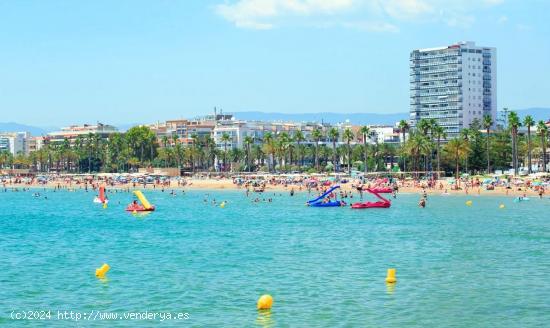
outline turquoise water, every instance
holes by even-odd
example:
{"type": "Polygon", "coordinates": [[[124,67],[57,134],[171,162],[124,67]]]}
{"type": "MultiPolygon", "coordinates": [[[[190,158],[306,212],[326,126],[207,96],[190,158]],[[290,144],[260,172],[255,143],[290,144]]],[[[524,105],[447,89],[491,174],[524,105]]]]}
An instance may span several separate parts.
{"type": "Polygon", "coordinates": [[[529,202],[513,203],[511,198],[430,196],[426,209],[417,208],[418,195],[399,195],[390,209],[354,210],[347,208],[305,208],[306,194],[273,196],[273,203],[252,204],[241,191],[194,191],[172,197],[167,193],[147,191],[146,195],[159,210],[147,216],[134,216],[124,211],[124,206],[132,199],[128,193],[110,194],[111,202],[106,210],[92,203],[93,193],[46,191],[47,199],[33,198],[30,192],[0,192],[0,256],[2,263],[0,274],[0,326],[13,326],[22,324],[9,318],[12,310],[52,310],[52,320],[24,322],[33,326],[102,326],[115,327],[156,326],[159,322],[130,320],[82,322],[56,320],[56,310],[122,312],[184,312],[190,314],[187,321],[164,321],[161,326],[218,327],[272,326],[277,327],[415,327],[443,326],[450,327],[546,327],[550,318],[550,199],[533,199],[529,202]],[[262,293],[272,294],[275,301],[272,312],[256,312],[255,302],[262,293]],[[93,272],[104,262],[109,263],[111,270],[106,281],[96,279],[93,272]],[[383,280],[389,267],[397,268],[397,285],[388,288],[383,280]],[[229,200],[228,206],[222,208],[203,204],[205,192],[218,201],[229,200]],[[473,207],[465,206],[466,200],[473,200],[473,207]]]}

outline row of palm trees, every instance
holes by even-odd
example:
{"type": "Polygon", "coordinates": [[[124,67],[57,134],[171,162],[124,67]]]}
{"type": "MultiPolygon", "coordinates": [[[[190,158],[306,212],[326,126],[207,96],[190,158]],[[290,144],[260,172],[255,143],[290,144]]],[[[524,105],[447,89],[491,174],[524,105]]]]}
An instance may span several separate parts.
{"type": "Polygon", "coordinates": [[[246,136],[243,141],[243,149],[235,148],[233,136],[227,133],[221,134],[218,146],[211,135],[200,136],[195,134],[185,141],[178,136],[164,136],[159,141],[150,129],[142,126],[132,128],[123,134],[116,133],[104,138],[96,134],[82,135],[72,142],[66,139],[60,142],[46,141],[43,147],[27,156],[21,155],[13,156],[7,152],[0,153],[0,167],[11,167],[18,168],[29,167],[41,172],[125,172],[148,166],[178,167],[194,171],[255,171],[261,169],[268,171],[332,172],[345,171],[349,174],[354,169],[368,171],[382,171],[393,168],[396,163],[402,171],[427,172],[454,172],[458,176],[461,166],[464,172],[491,172],[493,168],[507,169],[511,166],[518,174],[520,158],[527,158],[527,167],[531,174],[533,152],[538,153],[542,169],[546,171],[546,153],[548,137],[548,128],[542,121],[536,122],[528,115],[522,122],[515,112],[510,112],[508,118],[508,128],[497,131],[491,130],[495,123],[490,116],[485,116],[481,122],[474,120],[470,128],[462,130],[458,136],[449,140],[446,130],[433,119],[422,119],[412,128],[407,121],[400,121],[398,127],[402,137],[400,144],[378,144],[375,136],[367,125],[355,131],[347,127],[342,131],[334,127],[326,129],[314,128],[307,139],[302,131],[276,133],[267,132],[261,138],[246,136]],[[526,136],[519,136],[519,129],[523,124],[527,129],[526,136]],[[535,125],[539,139],[532,140],[532,129],[535,125]]]}

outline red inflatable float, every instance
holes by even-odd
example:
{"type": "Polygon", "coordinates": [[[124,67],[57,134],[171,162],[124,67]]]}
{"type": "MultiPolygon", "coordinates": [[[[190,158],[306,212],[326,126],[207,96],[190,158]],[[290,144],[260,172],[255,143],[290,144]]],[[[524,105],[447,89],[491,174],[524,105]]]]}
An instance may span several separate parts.
{"type": "Polygon", "coordinates": [[[376,201],[378,202],[370,202],[356,203],[352,204],[351,208],[355,209],[372,208],[388,208],[392,205],[391,204],[388,200],[388,202],[380,201],[376,201]]]}
{"type": "Polygon", "coordinates": [[[373,187],[375,188],[366,189],[366,191],[369,191],[375,193],[392,193],[393,191],[393,189],[389,187],[373,187]]]}
{"type": "Polygon", "coordinates": [[[376,189],[367,189],[367,191],[375,196],[380,199],[380,201],[374,202],[362,202],[352,204],[351,207],[353,209],[376,208],[388,208],[391,206],[391,202],[383,197],[379,195],[380,194],[374,190],[376,189]]]}
{"type": "Polygon", "coordinates": [[[148,209],[141,205],[137,204],[131,204],[127,206],[126,211],[131,212],[135,212],[133,211],[140,212],[147,212],[154,211],[155,209],[155,207],[153,205],[150,209],[149,207],[148,209]]]}

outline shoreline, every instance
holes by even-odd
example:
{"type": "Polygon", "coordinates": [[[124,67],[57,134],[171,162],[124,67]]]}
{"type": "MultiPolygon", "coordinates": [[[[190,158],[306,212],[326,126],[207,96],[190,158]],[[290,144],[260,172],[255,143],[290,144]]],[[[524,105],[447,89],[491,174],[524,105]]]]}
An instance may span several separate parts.
{"type": "MultiPolygon", "coordinates": [[[[467,193],[466,190],[453,190],[447,185],[446,181],[441,180],[436,184],[443,183],[443,188],[423,188],[419,186],[399,185],[399,189],[398,194],[417,194],[421,195],[425,192],[429,195],[462,196],[487,196],[510,197],[526,196],[531,197],[539,197],[538,191],[523,187],[519,188],[507,189],[503,187],[497,187],[493,190],[486,190],[481,187],[469,188],[467,193]],[[447,189],[447,194],[443,193],[447,189]]],[[[187,185],[160,185],[146,184],[148,185],[130,183],[111,186],[107,184],[107,189],[123,191],[139,189],[144,190],[190,190],[198,191],[203,190],[218,191],[229,190],[246,192],[246,187],[233,183],[233,181],[228,179],[189,179],[187,185]]],[[[7,183],[1,186],[4,189],[20,189],[24,188],[41,189],[82,190],[86,188],[84,184],[69,183],[63,182],[50,182],[46,184],[34,183],[7,183]]],[[[307,188],[300,185],[266,184],[264,192],[290,192],[293,188],[296,193],[308,192],[307,188]]],[[[342,191],[358,194],[358,191],[353,187],[351,183],[341,184],[342,191]]],[[[92,191],[96,189],[88,183],[87,188],[92,191]]],[[[317,192],[317,188],[311,188],[312,193],[317,192]]],[[[256,192],[250,190],[251,194],[256,192]]],[[[545,192],[542,197],[546,196],[545,192]]]]}

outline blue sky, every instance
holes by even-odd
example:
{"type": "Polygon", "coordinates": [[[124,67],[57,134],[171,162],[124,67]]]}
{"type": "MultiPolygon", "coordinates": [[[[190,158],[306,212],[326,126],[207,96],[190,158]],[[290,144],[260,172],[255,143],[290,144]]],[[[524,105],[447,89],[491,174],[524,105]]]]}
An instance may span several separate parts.
{"type": "Polygon", "coordinates": [[[0,120],[47,126],[100,121],[113,124],[154,121],[203,114],[218,106],[229,112],[250,110],[286,112],[371,112],[376,113],[407,112],[409,108],[408,57],[411,49],[444,45],[469,39],[481,45],[498,47],[498,108],[550,107],[550,24],[547,20],[550,2],[543,0],[211,0],[128,0],[106,1],[0,0],[0,120]]]}

